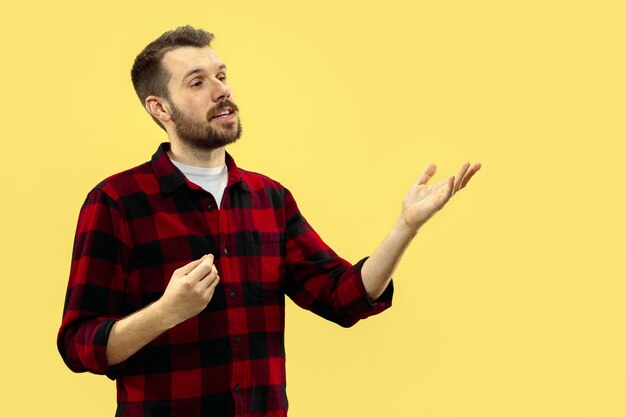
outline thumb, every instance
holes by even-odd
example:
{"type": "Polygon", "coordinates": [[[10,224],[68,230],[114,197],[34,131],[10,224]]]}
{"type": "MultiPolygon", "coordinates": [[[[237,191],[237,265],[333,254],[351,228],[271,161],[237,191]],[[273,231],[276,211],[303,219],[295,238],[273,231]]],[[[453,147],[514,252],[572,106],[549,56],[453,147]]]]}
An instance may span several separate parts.
{"type": "Polygon", "coordinates": [[[425,168],[419,178],[415,181],[414,186],[422,185],[426,185],[430,179],[434,176],[437,171],[437,167],[434,163],[429,163],[425,168]]]}

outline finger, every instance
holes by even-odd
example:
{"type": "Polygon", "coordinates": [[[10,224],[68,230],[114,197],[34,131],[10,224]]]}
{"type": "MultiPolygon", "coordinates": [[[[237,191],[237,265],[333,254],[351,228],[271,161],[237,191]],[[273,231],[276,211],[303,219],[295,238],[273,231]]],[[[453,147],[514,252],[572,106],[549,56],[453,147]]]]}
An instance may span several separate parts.
{"type": "Polygon", "coordinates": [[[202,257],[200,263],[192,271],[187,274],[188,279],[195,282],[199,281],[208,274],[212,270],[214,258],[213,254],[209,254],[202,257]]]}
{"type": "Polygon", "coordinates": [[[481,169],[481,164],[477,163],[470,169],[469,170],[463,179],[460,189],[464,188],[472,177],[473,177],[476,172],[481,169]]]}
{"type": "Polygon", "coordinates": [[[193,261],[175,270],[174,275],[179,276],[186,275],[192,271],[202,262],[203,258],[201,258],[193,261]]]}
{"type": "Polygon", "coordinates": [[[215,279],[214,279],[209,287],[212,290],[217,286],[221,278],[220,279],[219,275],[216,275],[215,279]]]}
{"type": "Polygon", "coordinates": [[[417,181],[415,185],[425,185],[435,174],[437,170],[437,166],[431,163],[427,165],[417,181]]]}
{"type": "Polygon", "coordinates": [[[213,292],[214,294],[215,289],[218,284],[220,280],[220,276],[216,276],[214,280],[211,283],[205,290],[205,296],[210,296],[212,297],[213,292]]]}
{"type": "Polygon", "coordinates": [[[220,278],[218,274],[216,273],[212,273],[208,275],[204,278],[204,279],[200,281],[198,285],[200,285],[206,288],[210,287],[210,286],[215,284],[220,278]]]}
{"type": "Polygon", "coordinates": [[[204,285],[208,285],[218,274],[217,269],[214,264],[212,267],[210,271],[198,281],[203,281],[204,285]]]}
{"type": "Polygon", "coordinates": [[[469,161],[461,166],[455,178],[454,191],[455,194],[461,187],[462,181],[470,166],[470,165],[469,161]]]}

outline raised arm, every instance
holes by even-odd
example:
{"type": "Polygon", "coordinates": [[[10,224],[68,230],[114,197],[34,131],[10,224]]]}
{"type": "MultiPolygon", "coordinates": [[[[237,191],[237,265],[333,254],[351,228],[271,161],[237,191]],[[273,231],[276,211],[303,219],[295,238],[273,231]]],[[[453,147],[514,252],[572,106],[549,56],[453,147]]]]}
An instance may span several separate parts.
{"type": "Polygon", "coordinates": [[[370,299],[375,301],[384,292],[404,252],[419,230],[434,214],[441,210],[454,194],[464,188],[481,166],[480,164],[471,165],[467,163],[461,167],[456,175],[430,186],[428,184],[429,180],[433,177],[437,169],[435,164],[429,164],[418,179],[409,190],[403,201],[401,214],[390,232],[377,249],[365,262],[361,271],[363,283],[370,299]]]}

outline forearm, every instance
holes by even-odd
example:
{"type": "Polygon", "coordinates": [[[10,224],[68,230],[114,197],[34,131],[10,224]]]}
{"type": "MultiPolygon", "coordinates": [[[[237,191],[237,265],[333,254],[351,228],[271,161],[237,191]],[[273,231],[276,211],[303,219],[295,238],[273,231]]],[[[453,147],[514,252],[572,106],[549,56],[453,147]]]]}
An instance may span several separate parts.
{"type": "Polygon", "coordinates": [[[219,279],[216,268],[213,263],[214,255],[208,254],[197,260],[193,261],[174,271],[171,279],[163,295],[160,299],[135,313],[120,320],[113,325],[108,339],[106,352],[109,365],[117,364],[127,359],[147,344],[167,330],[184,321],[200,313],[207,305],[211,299],[219,279]]]}
{"type": "Polygon", "coordinates": [[[397,266],[403,254],[418,231],[409,228],[401,216],[389,233],[376,250],[367,260],[364,264],[361,271],[362,279],[369,298],[375,300],[380,297],[388,285],[397,266]]]}
{"type": "Polygon", "coordinates": [[[116,322],[112,327],[107,344],[106,353],[109,365],[114,365],[124,361],[171,327],[164,319],[162,311],[158,301],[116,322]]]}

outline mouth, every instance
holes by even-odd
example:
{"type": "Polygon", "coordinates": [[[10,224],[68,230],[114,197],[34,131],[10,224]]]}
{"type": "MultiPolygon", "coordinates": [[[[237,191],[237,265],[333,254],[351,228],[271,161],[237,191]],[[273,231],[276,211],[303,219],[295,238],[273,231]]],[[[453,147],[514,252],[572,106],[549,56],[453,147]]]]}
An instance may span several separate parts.
{"type": "Polygon", "coordinates": [[[231,107],[227,107],[217,112],[212,118],[211,116],[211,120],[217,119],[218,120],[229,120],[234,118],[236,113],[235,109],[231,107]]]}

